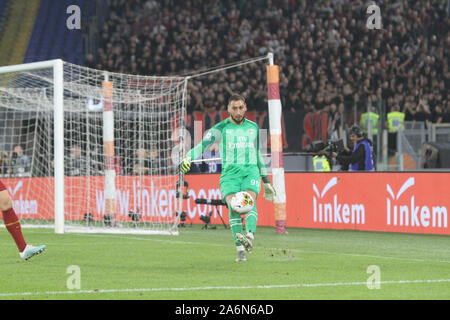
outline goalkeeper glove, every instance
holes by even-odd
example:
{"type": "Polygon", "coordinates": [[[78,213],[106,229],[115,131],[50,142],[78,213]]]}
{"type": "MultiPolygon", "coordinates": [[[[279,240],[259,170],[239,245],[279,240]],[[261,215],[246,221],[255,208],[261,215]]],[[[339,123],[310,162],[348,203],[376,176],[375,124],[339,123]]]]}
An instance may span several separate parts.
{"type": "Polygon", "coordinates": [[[191,161],[189,157],[187,157],[183,159],[180,165],[180,170],[182,173],[186,173],[190,171],[191,167],[191,161]]]}
{"type": "Polygon", "coordinates": [[[276,195],[276,192],[271,183],[269,178],[267,176],[262,178],[263,182],[264,190],[264,198],[269,201],[273,201],[276,195]]]}

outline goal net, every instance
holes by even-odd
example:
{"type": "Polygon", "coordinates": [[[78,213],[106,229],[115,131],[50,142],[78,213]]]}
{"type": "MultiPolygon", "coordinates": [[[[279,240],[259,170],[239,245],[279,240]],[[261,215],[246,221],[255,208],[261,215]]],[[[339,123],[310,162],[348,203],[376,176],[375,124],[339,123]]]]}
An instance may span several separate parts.
{"type": "Polygon", "coordinates": [[[149,77],[105,72],[71,64],[58,60],[47,61],[0,68],[0,149],[1,153],[0,178],[7,187],[12,198],[14,209],[21,219],[23,226],[54,226],[57,233],[72,232],[151,233],[177,234],[178,216],[181,200],[177,195],[179,177],[176,160],[185,150],[180,145],[179,129],[185,120],[186,77],[149,77]]]}

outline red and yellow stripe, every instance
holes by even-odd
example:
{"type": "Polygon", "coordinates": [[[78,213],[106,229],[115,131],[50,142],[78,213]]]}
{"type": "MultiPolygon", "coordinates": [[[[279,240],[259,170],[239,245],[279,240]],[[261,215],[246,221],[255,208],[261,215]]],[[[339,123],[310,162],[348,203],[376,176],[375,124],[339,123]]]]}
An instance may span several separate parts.
{"type": "Polygon", "coordinates": [[[113,84],[109,81],[105,81],[102,83],[103,95],[103,127],[104,149],[105,179],[105,214],[113,218],[115,215],[115,180],[114,159],[115,155],[114,146],[114,129],[113,98],[113,84]]]}
{"type": "Polygon", "coordinates": [[[267,65],[267,79],[269,114],[269,122],[271,149],[272,166],[273,184],[277,194],[274,201],[275,226],[277,233],[286,233],[286,199],[284,175],[283,152],[282,129],[281,121],[282,111],[282,107],[280,98],[279,83],[279,67],[276,65],[267,65]]]}

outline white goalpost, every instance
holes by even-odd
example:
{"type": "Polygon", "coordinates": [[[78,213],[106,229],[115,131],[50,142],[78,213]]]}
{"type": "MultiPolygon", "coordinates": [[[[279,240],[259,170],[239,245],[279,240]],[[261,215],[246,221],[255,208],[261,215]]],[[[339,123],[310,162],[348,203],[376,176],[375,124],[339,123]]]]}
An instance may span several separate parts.
{"type": "Polygon", "coordinates": [[[0,67],[0,178],[8,189],[23,227],[41,227],[54,228],[55,232],[154,234],[177,235],[183,204],[182,190],[184,176],[179,173],[177,160],[187,152],[185,142],[188,80],[259,61],[268,60],[267,79],[272,163],[274,186],[277,192],[274,209],[277,233],[284,233],[286,214],[281,134],[281,104],[279,100],[278,69],[273,64],[273,54],[267,56],[251,59],[186,76],[142,76],[109,72],[71,64],[58,59],[47,61],[0,67]]]}
{"type": "Polygon", "coordinates": [[[178,138],[173,135],[182,124],[185,117],[186,77],[149,77],[112,73],[91,69],[56,60],[0,67],[0,148],[2,159],[0,177],[9,190],[15,209],[22,221],[22,226],[43,227],[54,227],[56,233],[73,232],[90,232],[164,234],[178,234],[178,212],[182,199],[177,196],[178,164],[171,163],[173,147],[178,138]],[[23,155],[16,152],[16,148],[23,149],[23,155]]]}
{"type": "MultiPolygon", "coordinates": [[[[51,70],[50,74],[52,78],[48,77],[48,81],[53,84],[53,98],[54,134],[54,166],[55,170],[54,179],[54,217],[55,233],[64,233],[64,159],[63,122],[64,117],[63,80],[63,64],[62,60],[51,60],[49,61],[31,63],[24,65],[20,65],[0,67],[0,95],[1,107],[5,109],[11,108],[14,110],[20,109],[20,105],[12,106],[8,106],[8,100],[13,101],[19,100],[24,111],[27,109],[27,98],[20,99],[19,89],[12,87],[6,87],[13,82],[17,81],[18,72],[26,71],[31,72],[39,70],[51,70]]],[[[1,164],[8,167],[2,169],[2,175],[7,178],[17,176],[14,171],[13,164],[9,163],[13,159],[7,159],[8,163],[4,162],[1,164]]],[[[3,145],[7,144],[6,133],[2,132],[3,145]]],[[[29,93],[23,93],[28,96],[31,101],[33,98],[32,87],[29,93]]],[[[7,128],[8,117],[5,115],[3,128],[7,128]]],[[[23,175],[28,175],[29,171],[25,171],[23,175]]],[[[37,95],[41,94],[37,90],[37,95]]],[[[2,110],[4,114],[6,110],[2,110]]]]}

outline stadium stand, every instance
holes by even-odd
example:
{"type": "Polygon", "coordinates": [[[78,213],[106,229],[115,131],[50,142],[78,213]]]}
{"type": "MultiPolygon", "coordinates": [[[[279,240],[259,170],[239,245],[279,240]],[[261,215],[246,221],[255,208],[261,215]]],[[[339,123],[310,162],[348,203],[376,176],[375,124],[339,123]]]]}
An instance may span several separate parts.
{"type": "MultiPolygon", "coordinates": [[[[413,119],[420,121],[449,122],[448,70],[449,30],[448,24],[449,6],[447,1],[423,1],[405,0],[393,2],[377,1],[381,9],[383,26],[381,30],[370,30],[366,27],[367,9],[361,1],[338,0],[302,1],[284,0],[262,1],[213,1],[205,3],[197,0],[185,1],[134,1],[112,0],[110,4],[110,14],[103,27],[98,50],[90,60],[89,66],[121,72],[159,75],[182,74],[274,52],[280,71],[280,91],[286,123],[297,123],[295,135],[293,148],[304,147],[307,141],[322,137],[313,135],[318,131],[305,132],[297,127],[309,113],[324,115],[329,120],[328,135],[332,132],[333,118],[345,117],[344,125],[355,122],[365,110],[369,99],[385,113],[397,102],[403,111],[409,104],[413,119]],[[425,101],[430,108],[419,111],[419,100],[425,101]],[[300,145],[299,135],[304,136],[300,145]]],[[[189,112],[200,111],[224,110],[224,98],[232,91],[239,91],[249,98],[248,104],[255,112],[266,109],[265,73],[254,66],[237,69],[233,72],[195,81],[190,86],[189,112]],[[211,83],[217,84],[211,89],[211,83]]]]}
{"type": "Polygon", "coordinates": [[[5,12],[4,17],[0,31],[0,65],[18,64],[22,63],[30,37],[39,4],[40,3],[35,1],[30,3],[25,0],[19,0],[15,1],[11,1],[4,5],[5,12]]]}
{"type": "Polygon", "coordinates": [[[3,30],[2,26],[7,18],[9,11],[9,5],[10,1],[8,0],[0,0],[0,30],[3,30]]]}
{"type": "MultiPolygon", "coordinates": [[[[339,0],[269,0],[261,1],[239,0],[218,0],[205,2],[198,0],[104,0],[100,1],[76,0],[41,0],[23,63],[60,58],[66,61],[94,68],[125,73],[162,76],[167,75],[184,75],[201,70],[264,55],[270,51],[275,53],[275,62],[280,68],[280,94],[283,107],[284,151],[302,151],[313,141],[330,138],[360,119],[370,101],[380,116],[380,124],[385,125],[386,115],[394,104],[398,104],[406,116],[404,120],[429,123],[450,123],[448,53],[450,44],[449,27],[449,0],[403,0],[394,2],[376,1],[381,10],[382,30],[369,30],[366,25],[367,18],[366,5],[361,1],[339,0]],[[74,3],[82,9],[82,30],[69,30],[65,25],[67,17],[66,8],[74,3]],[[91,40],[86,48],[85,37],[97,35],[96,47],[91,40]],[[97,24],[105,21],[97,30],[90,21],[93,16],[97,24]]],[[[225,116],[226,100],[232,91],[238,91],[246,97],[253,119],[268,129],[265,69],[261,64],[252,64],[190,81],[188,91],[188,119],[202,119],[211,125],[225,116]]],[[[14,1],[0,0],[0,24],[5,22],[14,1]]],[[[4,27],[0,32],[0,40],[5,34],[4,27]]]]}
{"type": "Polygon", "coordinates": [[[41,0],[35,23],[24,61],[25,63],[30,62],[47,60],[61,58],[66,61],[76,64],[84,64],[83,30],[71,30],[66,27],[66,22],[67,18],[66,9],[71,5],[78,5],[82,11],[81,15],[84,22],[88,21],[94,10],[95,2],[86,0],[76,0],[78,1],[65,0],[61,1],[41,0]]]}

